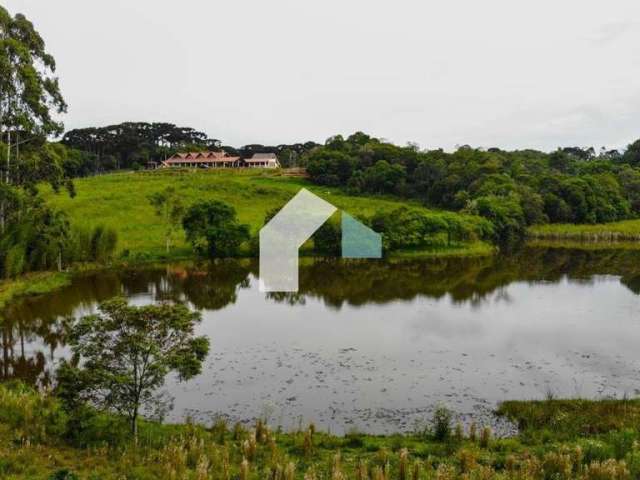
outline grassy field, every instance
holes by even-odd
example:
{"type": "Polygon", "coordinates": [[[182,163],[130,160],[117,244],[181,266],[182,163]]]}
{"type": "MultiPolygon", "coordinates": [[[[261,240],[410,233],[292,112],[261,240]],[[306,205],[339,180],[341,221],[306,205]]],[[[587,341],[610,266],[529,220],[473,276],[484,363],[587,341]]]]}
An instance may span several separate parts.
{"type": "Polygon", "coordinates": [[[530,227],[528,231],[528,236],[533,239],[542,240],[570,240],[588,242],[634,241],[640,240],[640,220],[628,220],[618,222],[593,225],[559,224],[538,225],[530,227]]]}
{"type": "MultiPolygon", "coordinates": [[[[169,186],[176,188],[183,196],[187,205],[203,199],[215,199],[224,201],[235,207],[240,221],[249,225],[254,234],[262,227],[266,211],[284,205],[300,188],[305,187],[352,215],[368,217],[380,210],[392,210],[405,205],[426,211],[420,204],[386,198],[349,196],[337,190],[313,185],[303,179],[283,177],[269,172],[241,170],[229,171],[207,171],[184,170],[129,173],[118,173],[76,180],[77,195],[73,200],[65,193],[54,194],[49,188],[42,193],[50,204],[68,213],[74,225],[88,228],[101,224],[115,228],[119,235],[119,251],[130,251],[131,258],[142,257],[155,259],[164,257],[164,228],[149,203],[148,196],[169,186]]],[[[480,242],[454,247],[452,253],[461,254],[468,245],[471,254],[489,254],[492,250],[490,246],[480,242]]],[[[183,258],[191,255],[191,251],[180,232],[170,258],[183,258]]],[[[453,213],[430,211],[434,215],[458,215],[453,213]]],[[[425,252],[409,252],[413,255],[425,252]]]]}
{"type": "Polygon", "coordinates": [[[521,425],[521,434],[510,438],[493,438],[490,428],[472,424],[465,427],[447,420],[425,419],[427,428],[408,435],[376,436],[353,432],[341,437],[318,431],[311,425],[301,425],[297,431],[283,432],[259,421],[250,426],[230,425],[221,418],[206,427],[191,424],[169,425],[143,421],[140,425],[140,436],[137,445],[132,441],[123,420],[108,414],[94,412],[73,415],[64,411],[60,402],[49,394],[0,385],[0,479],[95,480],[148,480],[153,479],[218,480],[295,480],[347,480],[491,480],[495,479],[534,480],[630,480],[640,475],[640,435],[639,431],[640,403],[636,400],[552,400],[532,402],[506,402],[497,412],[521,425]]]}

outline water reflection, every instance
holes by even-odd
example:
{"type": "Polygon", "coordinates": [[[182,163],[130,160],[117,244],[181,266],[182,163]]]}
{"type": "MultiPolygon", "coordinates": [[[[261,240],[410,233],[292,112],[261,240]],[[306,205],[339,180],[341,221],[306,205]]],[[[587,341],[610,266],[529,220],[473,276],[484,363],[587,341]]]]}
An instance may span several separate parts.
{"type": "MultiPolygon", "coordinates": [[[[52,380],[53,360],[66,354],[63,335],[65,318],[91,313],[99,302],[122,294],[139,303],[163,300],[186,301],[194,308],[206,311],[204,327],[212,337],[213,360],[223,362],[222,350],[233,356],[233,349],[241,342],[246,356],[247,345],[273,336],[273,342],[291,342],[286,347],[326,335],[317,324],[323,322],[332,328],[346,328],[345,332],[332,332],[327,344],[337,346],[340,335],[353,344],[361,342],[367,350],[367,341],[360,339],[356,326],[363,316],[391,335],[402,336],[401,327],[408,331],[413,343],[406,344],[407,353],[391,342],[386,345],[399,369],[409,369],[419,360],[440,353],[433,345],[443,346],[455,341],[460,351],[473,352],[477,339],[504,334],[495,350],[503,349],[505,363],[514,359],[507,346],[521,345],[521,339],[510,335],[525,335],[533,345],[537,341],[555,355],[563,348],[553,340],[553,323],[564,320],[551,310],[540,318],[530,316],[532,311],[552,303],[547,285],[557,285],[560,302],[584,305],[590,300],[591,289],[604,282],[603,292],[613,292],[613,287],[640,294],[640,252],[631,250],[584,251],[553,249],[527,249],[509,256],[390,261],[301,261],[300,292],[293,294],[260,294],[257,290],[257,263],[249,260],[164,265],[139,269],[100,272],[76,277],[70,286],[52,294],[13,303],[1,313],[0,379],[20,378],[32,384],[49,385],[52,380]],[[473,323],[469,316],[456,313],[455,308],[478,312],[473,323]],[[541,331],[519,320],[530,317],[541,325],[541,331]],[[422,351],[421,340],[433,346],[429,354],[422,351]],[[405,355],[405,364],[397,359],[405,355]]],[[[627,305],[616,305],[620,328],[611,339],[611,349],[617,349],[635,307],[627,300],[627,305]]],[[[597,327],[603,314],[587,311],[579,313],[586,316],[582,341],[589,342],[598,336],[597,327]]],[[[239,373],[250,379],[259,366],[240,371],[230,364],[220,381],[234,382],[239,373]]],[[[604,379],[611,372],[620,360],[602,357],[597,365],[604,379]]],[[[488,354],[486,358],[477,356],[476,368],[484,361],[488,370],[509,369],[488,354]]],[[[575,372],[568,370],[561,374],[551,373],[536,386],[575,376],[575,372]]],[[[257,366],[274,357],[277,347],[265,347],[256,358],[257,366]]],[[[333,365],[334,354],[326,353],[324,371],[342,375],[339,364],[333,365]]],[[[559,337],[573,336],[572,318],[556,328],[559,337]]],[[[194,404],[206,394],[182,393],[194,404]]],[[[249,389],[251,395],[272,398],[263,391],[249,389]]],[[[447,372],[455,372],[459,361],[452,359],[447,372]]],[[[553,371],[567,369],[564,357],[553,371]]],[[[311,361],[318,352],[308,352],[311,357],[301,357],[298,361],[311,361]]],[[[374,367],[362,360],[363,371],[374,367]]],[[[394,401],[400,405],[404,400],[401,393],[394,401]]],[[[286,365],[286,355],[275,366],[286,365]]],[[[313,377],[317,372],[299,374],[313,377]]],[[[453,348],[441,354],[452,355],[453,348]]]]}

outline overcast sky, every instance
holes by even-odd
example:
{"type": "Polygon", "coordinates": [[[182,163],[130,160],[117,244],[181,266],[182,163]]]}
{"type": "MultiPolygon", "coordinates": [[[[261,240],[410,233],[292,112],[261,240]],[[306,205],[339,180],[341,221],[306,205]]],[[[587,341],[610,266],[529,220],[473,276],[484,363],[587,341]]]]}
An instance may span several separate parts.
{"type": "Polygon", "coordinates": [[[68,129],[129,121],[166,121],[203,130],[212,137],[237,146],[248,143],[276,144],[310,140],[321,141],[336,133],[348,134],[358,130],[402,144],[412,141],[424,148],[453,148],[459,144],[487,147],[552,149],[560,145],[621,147],[640,136],[640,2],[636,0],[484,0],[448,1],[406,0],[234,0],[230,1],[180,0],[5,0],[1,3],[12,13],[22,12],[34,22],[58,63],[58,76],[70,109],[64,120],[68,129]]]}

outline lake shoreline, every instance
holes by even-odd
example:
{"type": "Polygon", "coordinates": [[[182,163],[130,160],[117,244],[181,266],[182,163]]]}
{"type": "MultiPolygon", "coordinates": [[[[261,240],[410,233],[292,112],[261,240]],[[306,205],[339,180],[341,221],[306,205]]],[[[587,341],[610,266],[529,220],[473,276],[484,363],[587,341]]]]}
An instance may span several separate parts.
{"type": "Polygon", "coordinates": [[[352,479],[413,479],[417,480],[471,478],[495,479],[514,478],[551,478],[560,469],[570,478],[621,480],[637,477],[640,472],[637,422],[640,411],[640,400],[548,400],[527,402],[504,402],[496,412],[521,426],[516,436],[498,439],[487,426],[479,423],[463,427],[447,416],[429,418],[423,429],[408,434],[370,435],[354,430],[341,437],[318,429],[312,424],[300,424],[297,429],[285,432],[260,419],[249,425],[231,424],[221,416],[205,427],[191,423],[172,424],[141,420],[139,427],[139,440],[135,444],[128,432],[126,420],[113,414],[102,414],[88,410],[83,413],[83,424],[74,424],[58,399],[50,394],[0,385],[0,471],[12,478],[149,479],[153,478],[226,479],[278,478],[283,480],[329,478],[352,479]]]}
{"type": "MultiPolygon", "coordinates": [[[[51,293],[60,288],[69,285],[74,276],[81,274],[90,274],[111,270],[148,267],[153,265],[183,262],[190,262],[224,260],[257,260],[256,256],[241,256],[218,259],[203,259],[197,256],[192,252],[184,253],[181,249],[167,255],[159,255],[137,256],[130,258],[122,258],[105,265],[90,263],[77,264],[62,272],[49,271],[31,272],[12,279],[0,280],[0,313],[12,302],[25,297],[31,297],[51,293]]],[[[478,241],[468,245],[463,245],[444,249],[404,250],[394,252],[383,259],[390,262],[411,259],[451,258],[467,257],[469,258],[495,255],[498,249],[486,243],[478,241]]],[[[310,252],[301,252],[300,259],[322,259],[331,257],[320,257],[310,252]]]]}

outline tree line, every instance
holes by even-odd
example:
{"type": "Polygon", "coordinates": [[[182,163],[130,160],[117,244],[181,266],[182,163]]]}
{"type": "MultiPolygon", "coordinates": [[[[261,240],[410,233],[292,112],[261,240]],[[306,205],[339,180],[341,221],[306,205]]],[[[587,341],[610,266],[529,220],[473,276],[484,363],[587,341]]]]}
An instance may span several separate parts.
{"type": "Polygon", "coordinates": [[[414,145],[398,146],[358,132],[346,138],[339,135],[329,138],[325,144],[307,153],[303,160],[312,182],[323,185],[341,187],[355,194],[390,194],[419,200],[428,206],[481,215],[494,223],[494,239],[503,244],[523,237],[527,225],[546,223],[601,223],[639,217],[640,211],[640,140],[630,145],[624,152],[603,149],[596,153],[593,148],[560,148],[550,154],[532,149],[508,151],[497,148],[484,149],[462,146],[452,153],[441,150],[421,150],[414,145]]]}
{"type": "Polygon", "coordinates": [[[283,166],[296,166],[302,154],[320,145],[312,142],[273,146],[258,144],[252,144],[237,148],[222,144],[221,140],[210,138],[206,134],[189,127],[181,127],[168,123],[125,122],[120,124],[101,127],[73,129],[65,133],[60,143],[68,149],[64,163],[66,172],[72,177],[79,177],[121,169],[131,169],[136,170],[144,167],[150,161],[161,162],[177,152],[196,151],[222,151],[245,158],[251,157],[255,153],[274,153],[278,155],[283,166]]]}

